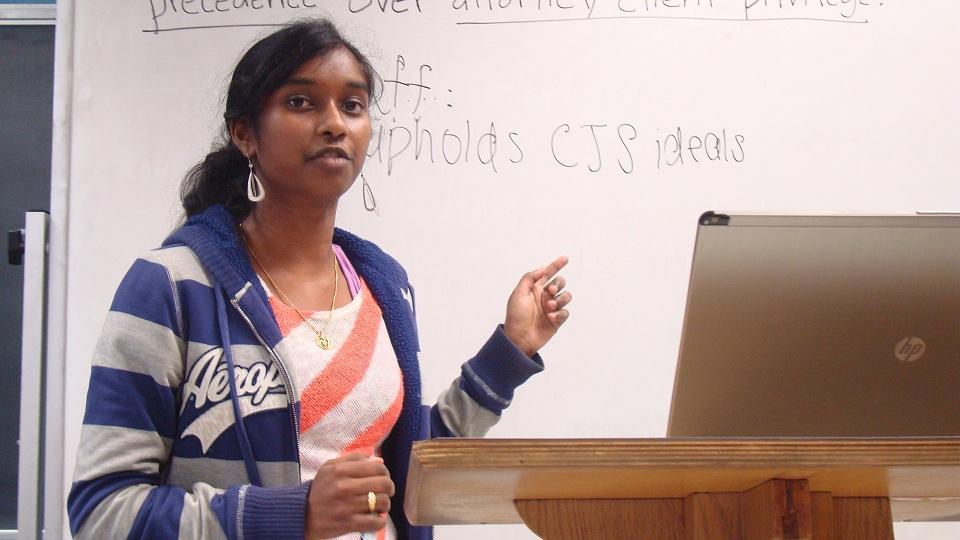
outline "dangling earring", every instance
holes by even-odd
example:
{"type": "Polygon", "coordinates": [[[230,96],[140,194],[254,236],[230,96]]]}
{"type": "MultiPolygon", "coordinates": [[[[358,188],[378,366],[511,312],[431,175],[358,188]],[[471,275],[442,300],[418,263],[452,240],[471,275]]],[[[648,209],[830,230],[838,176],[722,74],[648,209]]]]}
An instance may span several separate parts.
{"type": "Polygon", "coordinates": [[[362,172],[361,171],[362,185],[362,191],[364,208],[369,212],[374,212],[378,216],[380,215],[378,206],[371,188],[362,172]]]}
{"type": "Polygon", "coordinates": [[[265,193],[264,188],[260,180],[254,172],[254,165],[251,158],[248,157],[249,174],[247,184],[247,197],[252,202],[258,202],[264,199],[265,193]]]}

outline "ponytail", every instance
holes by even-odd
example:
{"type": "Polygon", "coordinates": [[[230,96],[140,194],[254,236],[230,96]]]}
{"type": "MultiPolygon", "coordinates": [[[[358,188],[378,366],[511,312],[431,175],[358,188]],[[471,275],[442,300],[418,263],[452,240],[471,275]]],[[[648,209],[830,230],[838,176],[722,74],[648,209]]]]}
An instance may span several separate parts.
{"type": "Polygon", "coordinates": [[[230,139],[226,137],[226,142],[206,156],[203,160],[188,171],[181,186],[181,198],[186,217],[188,218],[214,205],[223,205],[237,220],[247,216],[253,208],[253,203],[247,199],[245,186],[248,169],[247,160],[230,139]]]}

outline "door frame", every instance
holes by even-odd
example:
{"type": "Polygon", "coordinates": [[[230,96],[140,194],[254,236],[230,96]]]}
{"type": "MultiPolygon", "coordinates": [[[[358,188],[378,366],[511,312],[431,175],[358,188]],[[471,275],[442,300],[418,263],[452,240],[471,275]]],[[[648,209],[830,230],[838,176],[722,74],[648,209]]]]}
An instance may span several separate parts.
{"type": "MultiPolygon", "coordinates": [[[[65,410],[67,257],[69,194],[69,168],[71,152],[71,131],[73,80],[74,18],[75,0],[57,0],[57,4],[0,4],[0,25],[55,25],[54,79],[51,154],[49,250],[48,259],[46,346],[46,384],[43,398],[46,414],[43,437],[44,443],[42,462],[44,477],[42,489],[43,521],[43,537],[52,540],[70,537],[69,530],[64,527],[66,520],[66,491],[69,481],[65,476],[64,422],[65,410]]],[[[0,540],[14,539],[18,537],[16,531],[0,531],[0,540]]]]}
{"type": "Polygon", "coordinates": [[[51,184],[47,302],[47,310],[45,425],[43,505],[43,521],[44,537],[49,540],[70,537],[70,531],[66,526],[66,494],[70,479],[65,476],[67,454],[64,447],[66,402],[66,320],[68,232],[73,95],[74,17],[76,0],[58,0],[55,10],[55,42],[51,184]]]}

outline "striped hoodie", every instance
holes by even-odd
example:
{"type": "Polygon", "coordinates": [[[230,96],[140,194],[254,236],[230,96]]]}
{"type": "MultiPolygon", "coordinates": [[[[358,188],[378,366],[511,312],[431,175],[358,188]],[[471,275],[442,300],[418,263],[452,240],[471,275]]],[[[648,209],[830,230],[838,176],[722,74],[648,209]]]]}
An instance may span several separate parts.
{"type": "MultiPolygon", "coordinates": [[[[74,481],[67,501],[71,532],[78,538],[162,538],[303,539],[308,482],[300,483],[299,439],[300,410],[284,360],[286,344],[237,233],[236,222],[227,210],[218,205],[192,217],[157,249],[134,262],[118,288],[94,354],[74,481]]],[[[544,367],[539,355],[529,358],[510,343],[499,327],[475,356],[463,364],[461,374],[431,407],[422,405],[413,291],[403,267],[373,244],[339,229],[333,235],[379,304],[403,377],[403,406],[396,424],[381,449],[397,489],[390,514],[400,539],[420,540],[430,537],[430,528],[411,526],[402,512],[411,443],[428,437],[483,436],[511,402],[515,388],[544,367]]]]}

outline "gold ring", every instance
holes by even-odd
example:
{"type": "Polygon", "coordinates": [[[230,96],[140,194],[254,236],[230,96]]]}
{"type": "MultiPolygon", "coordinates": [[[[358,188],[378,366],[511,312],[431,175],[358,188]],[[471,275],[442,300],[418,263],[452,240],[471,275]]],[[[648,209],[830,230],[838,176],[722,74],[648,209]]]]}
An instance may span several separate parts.
{"type": "Polygon", "coordinates": [[[367,495],[367,500],[369,511],[372,514],[376,512],[376,508],[377,496],[373,491],[369,491],[367,495]]]}

